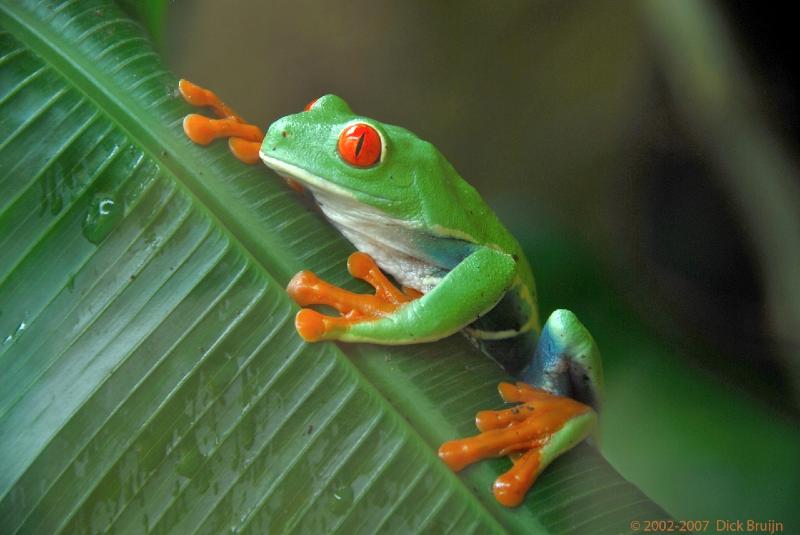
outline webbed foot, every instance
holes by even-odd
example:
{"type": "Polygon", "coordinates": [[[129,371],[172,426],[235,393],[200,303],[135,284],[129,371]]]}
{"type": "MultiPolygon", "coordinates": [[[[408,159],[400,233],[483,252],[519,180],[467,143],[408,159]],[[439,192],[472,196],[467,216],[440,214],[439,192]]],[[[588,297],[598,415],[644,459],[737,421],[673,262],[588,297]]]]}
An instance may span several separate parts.
{"type": "Polygon", "coordinates": [[[481,433],[474,437],[447,442],[440,447],[439,455],[453,470],[459,470],[472,463],[487,457],[512,456],[514,466],[494,482],[494,493],[497,500],[505,506],[515,506],[520,503],[540,472],[558,456],[572,448],[590,434],[595,425],[600,404],[603,380],[600,354],[591,335],[571,311],[557,309],[549,317],[542,330],[531,362],[520,374],[524,382],[499,384],[500,396],[507,402],[522,403],[503,411],[482,411],[476,415],[476,424],[481,433]]]}
{"type": "Polygon", "coordinates": [[[179,90],[184,99],[191,105],[199,107],[209,107],[219,119],[213,119],[197,114],[190,114],[185,117],[183,123],[184,132],[194,142],[203,145],[207,145],[217,138],[224,137],[229,138],[229,149],[240,160],[249,164],[255,164],[260,160],[259,153],[260,147],[264,137],[264,133],[259,127],[248,123],[220,100],[215,93],[182,78],[179,82],[179,90]]]}
{"type": "Polygon", "coordinates": [[[514,463],[512,468],[496,479],[493,488],[496,499],[505,506],[512,507],[519,505],[541,471],[560,454],[570,449],[589,434],[596,421],[596,414],[591,407],[567,397],[558,396],[523,383],[500,383],[498,389],[503,400],[508,403],[516,402],[521,403],[509,409],[497,411],[481,411],[476,416],[476,425],[481,432],[477,436],[445,442],[439,449],[439,456],[453,471],[458,471],[470,464],[486,458],[510,455],[514,463]]]}
{"type": "Polygon", "coordinates": [[[303,339],[309,342],[336,339],[348,330],[351,325],[384,317],[394,312],[401,306],[422,295],[414,289],[399,289],[386,277],[372,258],[364,252],[354,252],[348,259],[348,271],[354,277],[365,281],[375,289],[375,294],[356,294],[333,285],[321,279],[309,271],[303,271],[296,274],[288,284],[287,292],[302,308],[310,305],[325,305],[335,308],[341,316],[329,316],[308,308],[304,308],[297,313],[295,320],[296,329],[303,339]]]}

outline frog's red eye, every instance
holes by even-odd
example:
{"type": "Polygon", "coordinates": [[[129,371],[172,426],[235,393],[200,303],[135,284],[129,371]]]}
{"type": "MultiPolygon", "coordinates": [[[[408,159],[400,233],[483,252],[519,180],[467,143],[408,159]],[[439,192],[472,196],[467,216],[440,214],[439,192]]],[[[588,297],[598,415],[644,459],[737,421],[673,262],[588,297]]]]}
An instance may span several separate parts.
{"type": "Polygon", "coordinates": [[[310,111],[313,107],[315,103],[320,99],[316,98],[312,100],[304,107],[303,111],[310,111]]]}
{"type": "Polygon", "coordinates": [[[342,158],[349,164],[360,167],[366,167],[376,164],[380,158],[382,149],[382,141],[376,129],[369,125],[364,123],[358,123],[349,126],[341,132],[338,142],[338,150],[342,158]]]}

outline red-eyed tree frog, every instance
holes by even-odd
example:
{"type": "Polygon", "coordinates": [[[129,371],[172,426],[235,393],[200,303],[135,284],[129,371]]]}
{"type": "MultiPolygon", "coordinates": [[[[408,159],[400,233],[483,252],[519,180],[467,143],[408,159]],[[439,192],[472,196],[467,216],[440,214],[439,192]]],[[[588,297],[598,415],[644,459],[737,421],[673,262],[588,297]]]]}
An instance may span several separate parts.
{"type": "Polygon", "coordinates": [[[204,145],[219,137],[228,137],[232,153],[249,164],[260,160],[296,187],[307,188],[324,214],[357,249],[348,260],[349,273],[375,287],[375,294],[355,294],[327,283],[308,271],[297,273],[287,287],[289,294],[301,307],[294,324],[305,341],[334,340],[392,345],[420,343],[441,339],[460,331],[521,382],[499,384],[502,399],[520,404],[503,411],[481,411],[476,417],[479,435],[443,443],[438,455],[455,471],[483,458],[510,455],[515,465],[494,482],[496,500],[507,506],[519,505],[538,474],[553,460],[588,436],[596,423],[602,388],[602,370],[599,352],[591,335],[569,310],[555,310],[540,330],[533,273],[518,243],[478,194],[433,146],[407,130],[355,114],[342,99],[331,94],[315,99],[301,112],[281,118],[270,125],[266,134],[234,113],[210,91],[182,79],[178,89],[192,105],[210,107],[219,120],[191,113],[184,120],[184,131],[194,141],[204,145]],[[337,309],[339,316],[329,316],[307,307],[323,304],[337,309]],[[384,273],[388,273],[401,287],[397,287],[384,273]]]}

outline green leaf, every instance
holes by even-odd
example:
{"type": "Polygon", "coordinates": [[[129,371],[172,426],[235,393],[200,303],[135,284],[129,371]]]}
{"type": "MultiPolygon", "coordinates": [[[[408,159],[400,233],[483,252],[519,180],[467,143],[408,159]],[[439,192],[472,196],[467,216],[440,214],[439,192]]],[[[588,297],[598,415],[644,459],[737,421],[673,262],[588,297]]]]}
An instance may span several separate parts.
{"type": "Polygon", "coordinates": [[[260,166],[246,167],[232,158],[222,142],[204,150],[184,138],[180,120],[190,110],[176,94],[176,78],[165,70],[139,27],[110,2],[87,1],[58,4],[19,1],[0,3],[0,329],[0,524],[3,532],[75,533],[111,530],[124,532],[329,531],[577,532],[614,533],[628,530],[631,519],[664,518],[664,512],[616,474],[592,448],[583,445],[549,467],[524,505],[511,511],[494,502],[489,485],[509,464],[505,459],[482,463],[456,476],[435,456],[439,442],[473,432],[471,420],[478,409],[499,405],[495,388],[504,373],[458,336],[433,344],[395,348],[302,343],[291,325],[295,307],[282,289],[292,273],[308,267],[335,283],[356,287],[343,269],[350,246],[280,180],[260,166]]]}

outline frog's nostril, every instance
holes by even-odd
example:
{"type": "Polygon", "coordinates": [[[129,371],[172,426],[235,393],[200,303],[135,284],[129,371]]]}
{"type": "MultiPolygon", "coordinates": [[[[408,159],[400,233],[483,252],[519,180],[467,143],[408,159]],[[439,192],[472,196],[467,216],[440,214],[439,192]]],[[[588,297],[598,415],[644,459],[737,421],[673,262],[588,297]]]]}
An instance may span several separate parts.
{"type": "Polygon", "coordinates": [[[270,124],[265,137],[270,140],[268,144],[280,147],[289,142],[293,137],[292,125],[285,120],[287,118],[280,118],[270,124]]]}

